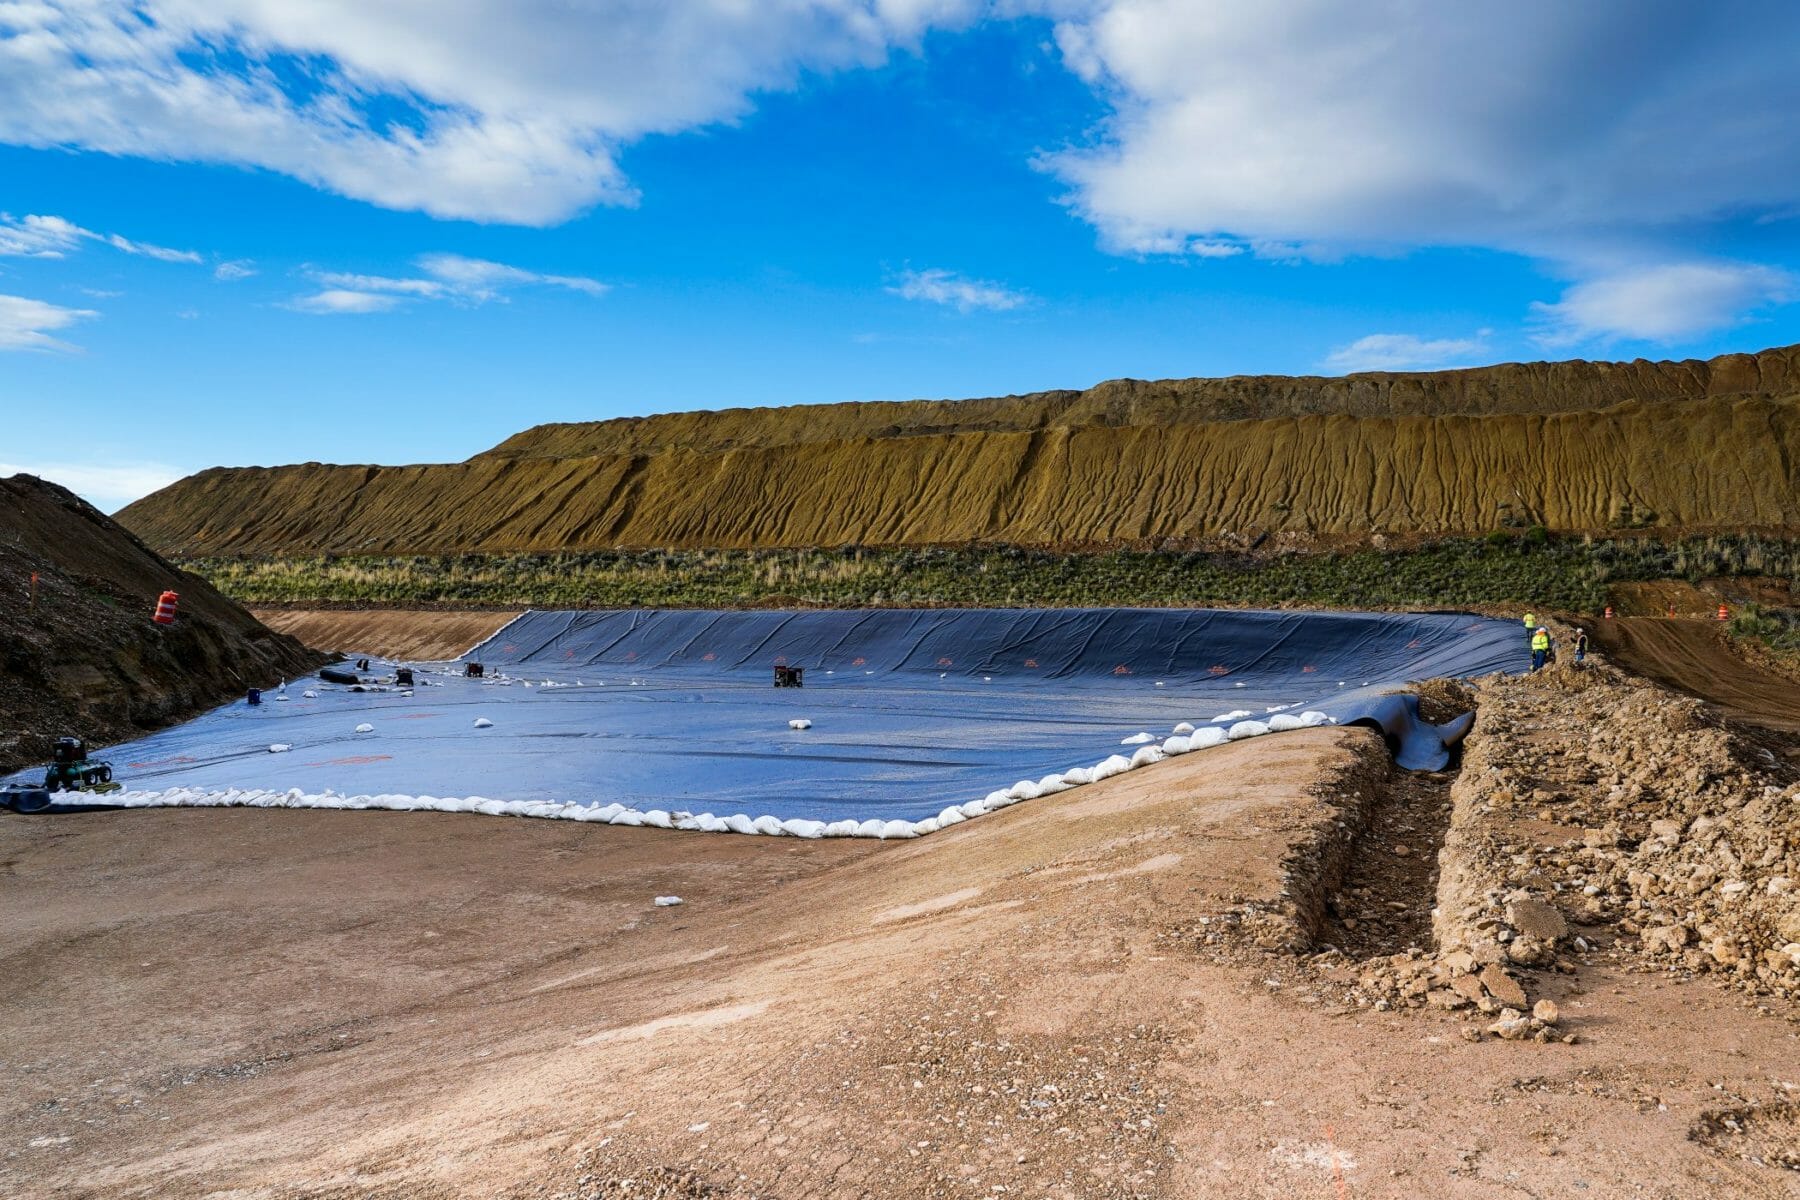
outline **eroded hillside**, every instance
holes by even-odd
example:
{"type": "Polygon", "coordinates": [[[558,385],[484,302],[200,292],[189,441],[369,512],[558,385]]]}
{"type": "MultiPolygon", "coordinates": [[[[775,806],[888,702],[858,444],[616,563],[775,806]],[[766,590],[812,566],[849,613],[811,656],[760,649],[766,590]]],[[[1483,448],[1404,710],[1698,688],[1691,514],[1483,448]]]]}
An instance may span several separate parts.
{"type": "Polygon", "coordinates": [[[1480,533],[1505,524],[1540,523],[1559,530],[1792,528],[1800,524],[1800,347],[1693,363],[1531,364],[1432,374],[1107,384],[1089,391],[992,400],[846,405],[686,414],[530,430],[464,463],[398,467],[306,465],[205,470],[127,508],[119,518],[165,552],[186,555],[261,553],[436,553],[636,547],[733,548],[854,544],[923,545],[985,540],[1057,546],[1284,532],[1338,539],[1377,532],[1480,533]]]}

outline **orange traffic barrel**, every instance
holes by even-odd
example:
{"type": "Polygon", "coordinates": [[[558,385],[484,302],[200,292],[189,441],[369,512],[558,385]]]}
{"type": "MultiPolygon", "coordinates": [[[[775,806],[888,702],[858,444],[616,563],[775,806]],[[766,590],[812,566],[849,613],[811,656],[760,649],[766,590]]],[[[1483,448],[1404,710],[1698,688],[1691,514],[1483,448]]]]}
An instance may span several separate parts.
{"type": "Polygon", "coordinates": [[[1723,622],[1729,620],[1729,612],[1726,604],[1722,603],[1718,606],[1717,615],[1717,620],[1723,622]]]}
{"type": "Polygon", "coordinates": [[[154,622],[163,625],[171,625],[175,622],[178,597],[176,592],[170,590],[162,593],[157,602],[153,618],[154,622]]]}
{"type": "Polygon", "coordinates": [[[1609,605],[1604,608],[1604,618],[1610,620],[1614,618],[1614,610],[1612,606],[1609,605]]]}

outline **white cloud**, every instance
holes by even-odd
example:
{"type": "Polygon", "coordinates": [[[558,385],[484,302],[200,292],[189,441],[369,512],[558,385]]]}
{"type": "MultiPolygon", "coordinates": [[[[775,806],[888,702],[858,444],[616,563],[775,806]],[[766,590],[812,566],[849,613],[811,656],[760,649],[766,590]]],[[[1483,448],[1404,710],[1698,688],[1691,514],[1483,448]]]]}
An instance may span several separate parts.
{"type": "Polygon", "coordinates": [[[1029,296],[993,282],[964,278],[944,269],[933,268],[922,271],[906,271],[900,277],[898,283],[885,289],[891,293],[907,299],[954,307],[963,312],[978,310],[1005,311],[1016,309],[1028,302],[1029,296]]]}
{"type": "Polygon", "coordinates": [[[150,257],[160,261],[198,264],[203,260],[198,252],[178,250],[130,240],[115,234],[108,234],[103,239],[107,244],[131,254],[150,257]]]}
{"type": "Polygon", "coordinates": [[[49,335],[79,321],[97,316],[94,311],[68,308],[29,298],[9,295],[0,295],[0,352],[19,350],[77,352],[79,348],[49,335]]]}
{"type": "Polygon", "coordinates": [[[0,5],[0,140],[29,146],[78,147],[114,154],[262,167],[361,200],[445,217],[527,224],[553,224],[596,202],[631,203],[636,196],[615,162],[618,147],[649,134],[682,130],[741,116],[757,91],[790,87],[805,73],[878,63],[894,45],[915,44],[927,28],[967,22],[981,0],[690,0],[674,5],[612,0],[573,4],[557,0],[437,0],[433,4],[327,0],[67,0],[0,5]]]}
{"type": "Polygon", "coordinates": [[[1116,249],[1141,250],[1195,237],[1348,249],[1472,245],[1560,257],[1635,238],[1653,239],[1674,223],[1790,208],[1800,197],[1800,74],[1791,65],[1800,34],[1800,6],[1765,1],[1722,8],[1641,5],[1630,0],[1522,0],[1506,5],[1419,4],[1416,0],[1269,0],[1256,4],[1196,4],[1181,0],[1106,0],[1057,25],[1064,62],[1111,97],[1116,111],[1098,146],[1054,155],[1046,164],[1072,186],[1071,203],[1116,249]]]}
{"type": "Polygon", "coordinates": [[[117,234],[103,234],[86,229],[61,217],[37,215],[14,218],[10,214],[0,213],[0,256],[62,258],[86,241],[102,242],[124,252],[168,262],[200,263],[201,257],[197,252],[172,249],[129,239],[117,234]]]}
{"type": "Polygon", "coordinates": [[[341,288],[328,288],[314,294],[299,297],[287,306],[298,311],[320,314],[363,314],[390,310],[399,303],[399,298],[393,295],[341,288]]]}
{"type": "Polygon", "coordinates": [[[421,255],[414,263],[426,274],[422,277],[390,277],[312,269],[307,273],[325,290],[294,302],[289,306],[304,311],[325,313],[351,313],[384,311],[394,307],[403,299],[449,300],[473,305],[504,298],[504,289],[525,286],[553,286],[598,296],[609,290],[608,286],[592,278],[535,272],[496,262],[443,253],[421,255]]]}
{"type": "Polygon", "coordinates": [[[1488,331],[1483,330],[1475,338],[1452,338],[1432,339],[1413,334],[1380,333],[1367,335],[1332,351],[1323,362],[1327,368],[1341,372],[1422,370],[1469,364],[1471,359],[1486,353],[1488,331]]]}
{"type": "Polygon", "coordinates": [[[26,473],[55,482],[73,491],[104,511],[112,512],[181,478],[186,473],[162,463],[149,462],[99,463],[46,461],[33,463],[0,462],[0,476],[26,473]]]}
{"type": "Polygon", "coordinates": [[[1532,306],[1537,340],[1545,346],[1563,347],[1594,339],[1624,338],[1670,342],[1711,332],[1741,323],[1746,313],[1795,298],[1795,280],[1791,275],[1762,265],[1724,262],[1683,262],[1628,269],[1574,284],[1554,303],[1537,303],[1532,306]]]}
{"type": "Polygon", "coordinates": [[[86,231],[59,217],[28,215],[22,218],[14,218],[10,214],[0,213],[0,256],[18,257],[61,258],[79,246],[86,231]]]}
{"type": "Polygon", "coordinates": [[[257,275],[258,271],[250,260],[234,260],[218,263],[213,272],[215,279],[225,282],[235,282],[257,275]]]}
{"type": "Polygon", "coordinates": [[[607,286],[591,278],[537,273],[500,263],[445,253],[422,255],[417,264],[425,271],[465,295],[483,298],[491,297],[501,287],[533,284],[556,286],[598,296],[608,290],[607,286]]]}

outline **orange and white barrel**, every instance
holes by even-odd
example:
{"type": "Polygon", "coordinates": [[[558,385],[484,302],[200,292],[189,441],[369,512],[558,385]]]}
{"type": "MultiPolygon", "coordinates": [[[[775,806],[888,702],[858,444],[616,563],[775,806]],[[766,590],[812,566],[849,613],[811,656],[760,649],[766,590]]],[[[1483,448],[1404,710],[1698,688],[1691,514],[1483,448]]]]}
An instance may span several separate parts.
{"type": "Polygon", "coordinates": [[[1722,603],[1718,606],[1717,613],[1717,620],[1721,622],[1729,621],[1729,611],[1726,604],[1722,603]]]}
{"type": "Polygon", "coordinates": [[[1614,611],[1613,607],[1609,605],[1604,608],[1604,619],[1609,620],[1614,619],[1614,611]]]}
{"type": "Polygon", "coordinates": [[[171,625],[175,622],[178,599],[178,594],[171,590],[162,593],[157,602],[153,618],[155,623],[163,625],[171,625]]]}

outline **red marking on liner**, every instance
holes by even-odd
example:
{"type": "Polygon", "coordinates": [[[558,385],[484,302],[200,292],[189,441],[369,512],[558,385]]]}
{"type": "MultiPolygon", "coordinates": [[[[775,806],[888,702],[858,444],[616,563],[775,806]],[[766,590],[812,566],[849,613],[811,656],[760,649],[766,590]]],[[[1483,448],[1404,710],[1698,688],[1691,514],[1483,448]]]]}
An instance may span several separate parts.
{"type": "Polygon", "coordinates": [[[1208,668],[1209,674],[1216,676],[1222,676],[1230,673],[1230,669],[1222,665],[1214,665],[1208,668]]]}
{"type": "Polygon", "coordinates": [[[1037,659],[1027,659],[1024,663],[1024,667],[1036,669],[1039,665],[1037,659]]]}
{"type": "Polygon", "coordinates": [[[943,667],[948,667],[953,665],[953,660],[947,657],[940,657],[937,661],[936,665],[943,667]]]}
{"type": "Polygon", "coordinates": [[[1129,667],[1121,663],[1113,669],[1112,673],[1116,676],[1127,676],[1133,673],[1129,667]]]}
{"type": "Polygon", "coordinates": [[[1316,673],[1318,669],[1315,665],[1310,665],[1310,664],[1303,667],[1303,673],[1316,673]]]}
{"type": "Polygon", "coordinates": [[[360,765],[373,763],[381,761],[391,760],[392,755],[380,754],[378,755],[356,755],[337,758],[323,761],[306,763],[306,767],[320,767],[330,765],[360,765]]]}
{"type": "Polygon", "coordinates": [[[702,661],[710,662],[716,660],[716,653],[712,652],[709,652],[702,656],[702,661]]]}
{"type": "Polygon", "coordinates": [[[855,666],[861,666],[865,665],[867,661],[865,657],[858,657],[853,660],[852,665],[855,666]]]}

